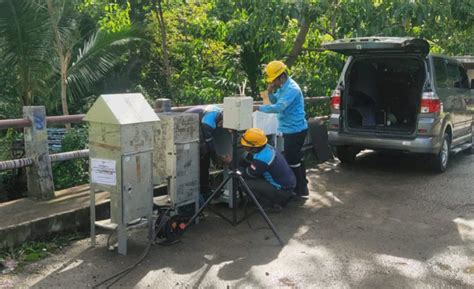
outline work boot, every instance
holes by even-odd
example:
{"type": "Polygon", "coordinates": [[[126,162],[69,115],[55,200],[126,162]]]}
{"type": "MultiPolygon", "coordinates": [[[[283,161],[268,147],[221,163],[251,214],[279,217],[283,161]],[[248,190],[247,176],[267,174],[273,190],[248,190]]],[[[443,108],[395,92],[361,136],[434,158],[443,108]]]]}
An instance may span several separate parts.
{"type": "Polygon", "coordinates": [[[309,191],[308,190],[306,181],[304,177],[302,165],[298,167],[292,168],[294,174],[296,178],[296,186],[294,190],[297,196],[302,197],[300,196],[305,196],[309,195],[309,191]]]}

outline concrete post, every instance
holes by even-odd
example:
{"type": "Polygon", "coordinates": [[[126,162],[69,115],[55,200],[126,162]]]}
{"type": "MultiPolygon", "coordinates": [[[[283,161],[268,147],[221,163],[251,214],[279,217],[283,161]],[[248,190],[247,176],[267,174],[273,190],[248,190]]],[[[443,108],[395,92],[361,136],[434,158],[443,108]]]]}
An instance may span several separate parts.
{"type": "Polygon", "coordinates": [[[156,99],[155,104],[155,112],[159,113],[164,112],[171,112],[171,100],[166,98],[159,98],[161,99],[156,99]]]}
{"type": "Polygon", "coordinates": [[[25,149],[26,157],[33,159],[33,164],[27,168],[27,177],[28,197],[39,199],[49,199],[54,197],[54,192],[55,192],[52,173],[51,162],[48,149],[45,106],[27,106],[23,108],[23,115],[31,121],[31,127],[25,127],[24,131],[25,149]]]}

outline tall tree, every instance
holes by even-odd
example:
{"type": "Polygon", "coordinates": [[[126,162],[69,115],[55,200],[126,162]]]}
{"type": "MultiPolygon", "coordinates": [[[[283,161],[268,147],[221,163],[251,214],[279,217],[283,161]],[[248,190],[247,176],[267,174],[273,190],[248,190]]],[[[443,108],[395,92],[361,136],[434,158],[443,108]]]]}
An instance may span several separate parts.
{"type": "Polygon", "coordinates": [[[156,0],[155,7],[156,5],[157,15],[159,22],[161,37],[161,46],[163,55],[163,59],[164,73],[166,79],[167,89],[166,89],[168,96],[166,97],[172,98],[172,91],[173,91],[171,79],[171,66],[169,56],[167,34],[166,22],[163,15],[163,9],[162,0],[156,0]]]}

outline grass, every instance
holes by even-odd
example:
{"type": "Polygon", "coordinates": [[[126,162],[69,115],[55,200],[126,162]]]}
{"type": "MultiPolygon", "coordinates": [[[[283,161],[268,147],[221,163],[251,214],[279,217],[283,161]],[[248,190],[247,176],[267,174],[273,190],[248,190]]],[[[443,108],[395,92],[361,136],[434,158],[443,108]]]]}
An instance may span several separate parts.
{"type": "Polygon", "coordinates": [[[67,246],[73,241],[78,240],[84,238],[84,235],[77,233],[73,233],[71,234],[65,234],[54,236],[47,240],[34,241],[26,242],[17,247],[5,249],[0,250],[0,264],[7,260],[13,260],[16,264],[16,268],[23,268],[26,264],[35,262],[43,259],[54,254],[59,250],[67,246]]]}

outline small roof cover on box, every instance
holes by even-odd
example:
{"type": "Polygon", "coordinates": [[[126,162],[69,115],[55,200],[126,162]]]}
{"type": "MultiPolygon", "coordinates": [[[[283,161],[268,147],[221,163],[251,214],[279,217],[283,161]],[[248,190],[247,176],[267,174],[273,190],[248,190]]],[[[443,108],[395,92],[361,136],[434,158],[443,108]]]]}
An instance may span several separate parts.
{"type": "Polygon", "coordinates": [[[109,94],[101,95],[96,101],[87,113],[84,119],[86,121],[121,125],[139,123],[159,121],[159,118],[141,93],[130,93],[128,94],[109,94]]]}

